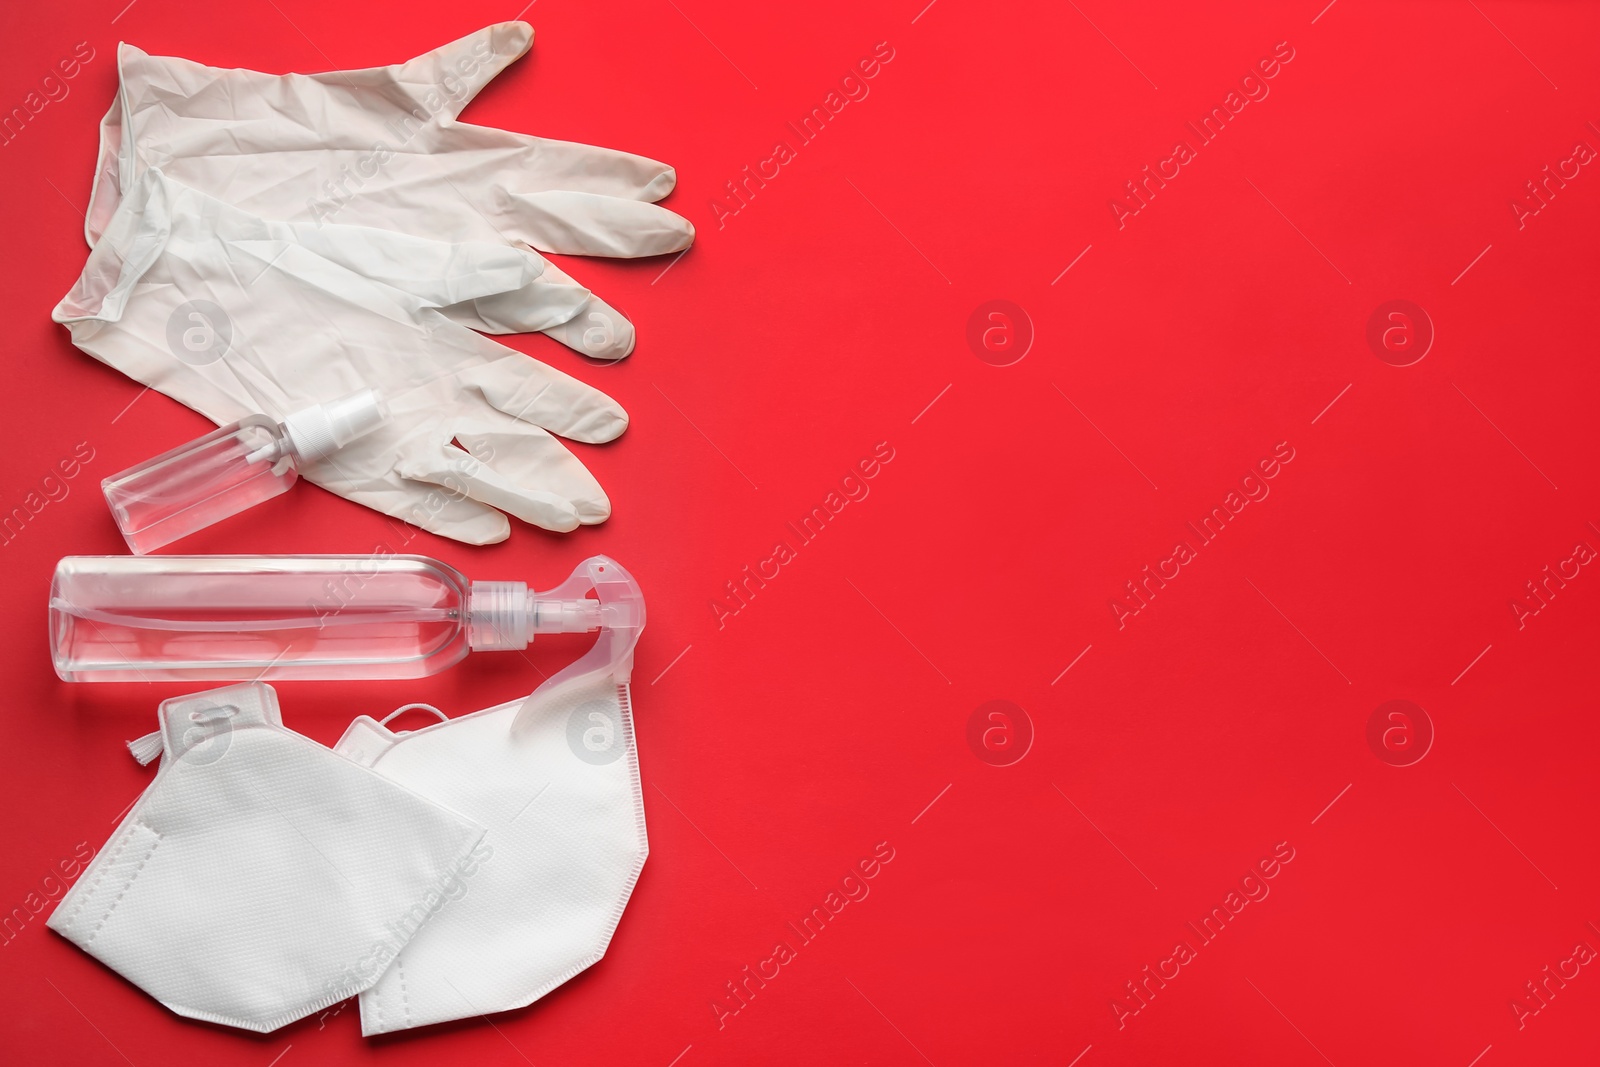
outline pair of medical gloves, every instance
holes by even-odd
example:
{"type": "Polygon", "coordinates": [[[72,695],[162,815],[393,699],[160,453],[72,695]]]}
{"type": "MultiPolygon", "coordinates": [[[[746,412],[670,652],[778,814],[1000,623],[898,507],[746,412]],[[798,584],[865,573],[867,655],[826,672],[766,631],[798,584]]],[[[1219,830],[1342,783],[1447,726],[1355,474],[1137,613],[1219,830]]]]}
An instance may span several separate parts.
{"type": "Polygon", "coordinates": [[[261,683],[236,685],[166,701],[147,757],[161,756],[156,777],[48,920],[47,924],[182,1016],[266,1032],[358,995],[363,1034],[372,1035],[525,1006],[597,961],[606,949],[648,852],[628,689],[632,653],[645,617],[638,586],[615,562],[596,556],[573,581],[588,581],[600,599],[603,626],[595,648],[526,698],[401,734],[366,716],[356,718],[332,751],[283,726],[273,688],[261,683]]]}
{"type": "Polygon", "coordinates": [[[476,545],[504,540],[510,515],[556,532],[607,519],[611,504],[596,479],[560,440],[607,443],[625,430],[627,413],[605,393],[482,335],[539,332],[594,360],[613,361],[631,353],[635,331],[626,318],[538,253],[637,258],[679,252],[694,240],[690,222],[657,204],[676,184],[672,168],[641,156],[462,123],[456,115],[491,79],[528,50],[533,32],[525,22],[496,24],[402,64],[302,76],[213,68],[120,45],[118,96],[100,128],[100,157],[85,230],[93,250],[82,275],[53,313],[88,354],[224,425],[256,412],[275,418],[370,387],[382,393],[391,413],[382,427],[301,470],[302,476],[343,497],[447,537],[476,545]]]}

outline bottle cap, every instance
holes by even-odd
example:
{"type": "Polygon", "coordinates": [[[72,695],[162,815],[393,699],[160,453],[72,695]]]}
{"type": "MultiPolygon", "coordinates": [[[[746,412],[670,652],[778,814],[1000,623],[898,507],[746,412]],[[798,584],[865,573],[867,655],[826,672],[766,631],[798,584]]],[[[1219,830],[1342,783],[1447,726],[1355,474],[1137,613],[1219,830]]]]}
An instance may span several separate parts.
{"type": "Polygon", "coordinates": [[[466,604],[468,644],[472,650],[510,650],[526,648],[536,634],[593,632],[605,625],[601,602],[595,598],[571,597],[571,589],[565,598],[543,593],[531,593],[524,582],[473,581],[466,604]]]}
{"type": "Polygon", "coordinates": [[[473,581],[470,586],[466,607],[466,617],[469,648],[473,650],[519,650],[527,647],[530,640],[528,587],[523,582],[473,581]]]}
{"type": "Polygon", "coordinates": [[[369,388],[327,403],[313,406],[291,413],[283,422],[284,429],[298,459],[303,462],[312,462],[323,458],[357,438],[373,430],[388,418],[388,410],[380,394],[369,388]]]}

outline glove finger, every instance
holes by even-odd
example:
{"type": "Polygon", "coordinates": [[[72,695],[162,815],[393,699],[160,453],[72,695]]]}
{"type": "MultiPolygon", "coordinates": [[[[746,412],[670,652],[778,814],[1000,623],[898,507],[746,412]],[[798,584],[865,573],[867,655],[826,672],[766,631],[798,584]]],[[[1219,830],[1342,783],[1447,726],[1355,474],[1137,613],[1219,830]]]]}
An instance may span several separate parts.
{"type": "MultiPolygon", "coordinates": [[[[495,508],[539,527],[556,532],[570,532],[584,521],[578,502],[533,481],[523,485],[455,444],[447,443],[402,460],[399,470],[406,478],[456,487],[475,502],[495,508]]],[[[609,502],[590,475],[582,504],[583,512],[591,516],[587,521],[602,521],[609,513],[609,502]]],[[[474,441],[479,440],[470,427],[458,429],[458,435],[474,441]]],[[[557,449],[581,469],[581,464],[557,444],[557,449]]],[[[523,432],[531,435],[541,432],[528,426],[523,432]]],[[[479,451],[488,451],[490,446],[479,443],[479,451]]],[[[534,471],[535,479],[546,472],[534,471]]],[[[553,443],[554,439],[545,434],[544,439],[553,443]]]]}
{"type": "Polygon", "coordinates": [[[494,77],[526,53],[531,45],[534,32],[528,23],[516,21],[494,24],[422,54],[386,71],[408,96],[424,106],[430,114],[440,114],[454,118],[494,77]]]}
{"type": "Polygon", "coordinates": [[[511,218],[509,231],[539,251],[620,258],[634,258],[679,252],[692,244],[695,233],[693,225],[682,216],[652,203],[584,191],[554,190],[531,193],[516,193],[498,190],[499,209],[511,218]]]}
{"type": "Polygon", "coordinates": [[[587,443],[603,443],[614,439],[627,429],[628,416],[619,404],[605,393],[540,362],[518,354],[490,362],[463,372],[463,381],[476,388],[492,407],[514,419],[576,441],[587,443]]]}
{"type": "MultiPolygon", "coordinates": [[[[380,283],[417,297],[432,307],[446,307],[504,294],[525,294],[524,301],[543,291],[536,287],[548,263],[534,252],[485,241],[444,242],[399,232],[336,223],[292,222],[282,225],[294,243],[328,261],[367,280],[380,283]]],[[[581,304],[581,297],[567,297],[565,303],[574,309],[581,304]]],[[[569,287],[576,284],[568,280],[560,284],[569,287]]]]}
{"type": "Polygon", "coordinates": [[[499,169],[499,179],[507,188],[521,191],[572,190],[649,202],[659,201],[671,193],[677,182],[674,168],[647,156],[576,142],[539,137],[457,122],[450,126],[452,139],[462,141],[464,147],[517,147],[517,163],[499,169]]]}
{"type": "Polygon", "coordinates": [[[543,332],[567,323],[587,309],[592,300],[592,293],[568,277],[552,278],[547,267],[546,275],[528,282],[519,288],[461,302],[439,309],[447,318],[469,328],[493,334],[543,332]]]}
{"type": "MultiPolygon", "coordinates": [[[[595,359],[616,360],[628,356],[634,349],[636,337],[634,328],[629,320],[613,307],[591,293],[587,301],[570,320],[541,332],[581,354],[595,359]]],[[[542,279],[550,284],[579,284],[553,263],[547,261],[542,279]]]]}
{"type": "Polygon", "coordinates": [[[493,411],[484,417],[456,424],[455,443],[485,467],[484,485],[492,483],[511,496],[501,499],[473,494],[476,498],[523,517],[516,504],[517,498],[533,501],[552,499],[563,502],[581,524],[604,522],[612,512],[609,498],[588,468],[556,438],[542,430],[493,411]]]}
{"type": "Polygon", "coordinates": [[[483,241],[450,243],[365,227],[338,224],[288,223],[289,229],[298,245],[366,280],[376,281],[421,299],[458,324],[492,333],[537,332],[565,323],[585,308],[591,296],[587,290],[535,252],[483,241]]]}
{"type": "Polygon", "coordinates": [[[473,545],[500,543],[509,537],[510,524],[502,513],[469,497],[461,480],[447,469],[439,477],[409,482],[392,473],[386,477],[351,477],[340,469],[337,455],[302,468],[302,477],[337,495],[435,534],[473,545]]]}

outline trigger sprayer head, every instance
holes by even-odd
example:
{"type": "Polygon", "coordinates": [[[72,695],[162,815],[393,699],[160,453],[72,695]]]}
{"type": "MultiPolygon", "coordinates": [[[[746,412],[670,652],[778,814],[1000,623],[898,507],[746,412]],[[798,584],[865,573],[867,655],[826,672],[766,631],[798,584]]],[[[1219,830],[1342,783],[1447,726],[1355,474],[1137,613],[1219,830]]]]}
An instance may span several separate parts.
{"type": "Polygon", "coordinates": [[[615,561],[602,555],[582,561],[563,585],[547,592],[532,594],[529,598],[542,614],[541,633],[584,626],[600,631],[593,646],[580,658],[544,681],[524,702],[512,723],[513,735],[527,731],[538,717],[537,710],[566,686],[583,683],[602,676],[621,689],[624,702],[633,664],[633,653],[645,624],[646,612],[642,590],[630,573],[615,561]]]}
{"type": "Polygon", "coordinates": [[[609,670],[625,683],[632,663],[632,652],[645,623],[645,604],[639,585],[625,569],[607,557],[597,556],[581,562],[565,582],[550,591],[534,592],[521,582],[472,582],[465,607],[468,644],[472,650],[513,650],[525,648],[536,634],[600,632],[600,636],[590,652],[545,683],[598,670],[609,670]]]}

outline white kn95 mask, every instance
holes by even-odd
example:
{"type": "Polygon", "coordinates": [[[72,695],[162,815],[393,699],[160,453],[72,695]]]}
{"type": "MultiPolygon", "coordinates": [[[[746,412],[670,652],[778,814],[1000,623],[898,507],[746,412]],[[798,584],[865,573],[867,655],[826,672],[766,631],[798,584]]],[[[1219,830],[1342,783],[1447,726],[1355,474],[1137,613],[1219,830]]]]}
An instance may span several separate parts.
{"type": "Polygon", "coordinates": [[[465,868],[472,865],[484,828],[282,726],[275,690],[263,683],[232,685],[163,702],[158,736],[143,744],[151,757],[157,739],[163,757],[155,778],[50,918],[47,925],[181,1015],[260,1032],[271,1031],[367,989],[445,901],[465,868]]]}
{"type": "Polygon", "coordinates": [[[581,564],[565,585],[545,596],[555,599],[583,598],[591,588],[599,602],[601,628],[595,647],[525,698],[398,734],[370,717],[357,718],[334,748],[339,753],[487,828],[478,865],[359,1000],[363,1034],[371,1035],[525,1007],[602,958],[647,856],[646,828],[629,693],[632,653],[644,623],[644,602],[637,583],[621,566],[603,556],[581,564]]]}

